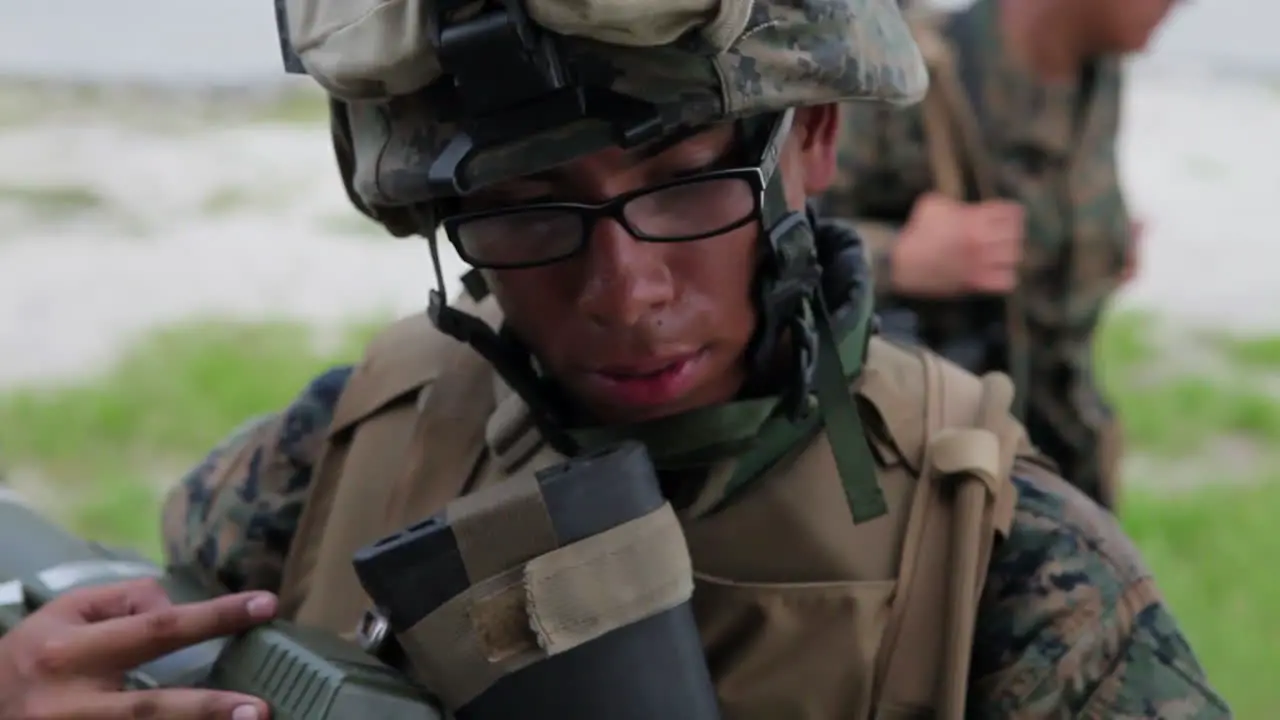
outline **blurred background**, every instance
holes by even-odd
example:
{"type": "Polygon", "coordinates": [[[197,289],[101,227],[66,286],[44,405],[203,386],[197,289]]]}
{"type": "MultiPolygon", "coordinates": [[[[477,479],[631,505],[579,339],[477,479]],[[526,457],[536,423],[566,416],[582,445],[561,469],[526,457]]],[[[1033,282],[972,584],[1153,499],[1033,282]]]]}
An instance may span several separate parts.
{"type": "MultiPolygon", "coordinates": [[[[281,407],[321,368],[356,358],[363,340],[382,321],[424,308],[432,277],[424,243],[392,240],[348,207],[332,161],[322,103],[310,85],[283,80],[269,0],[0,0],[0,473],[74,529],[99,539],[135,545],[158,557],[157,507],[160,495],[227,432],[251,415],[281,407]]],[[[1255,0],[1188,3],[1165,27],[1151,53],[1133,63],[1122,143],[1123,172],[1135,214],[1148,226],[1138,274],[1109,317],[1098,362],[1126,421],[1130,447],[1121,520],[1142,548],[1215,680],[1245,719],[1280,718],[1280,537],[1273,520],[1280,503],[1280,313],[1275,212],[1280,200],[1280,46],[1273,40],[1280,6],[1255,0]]]]}

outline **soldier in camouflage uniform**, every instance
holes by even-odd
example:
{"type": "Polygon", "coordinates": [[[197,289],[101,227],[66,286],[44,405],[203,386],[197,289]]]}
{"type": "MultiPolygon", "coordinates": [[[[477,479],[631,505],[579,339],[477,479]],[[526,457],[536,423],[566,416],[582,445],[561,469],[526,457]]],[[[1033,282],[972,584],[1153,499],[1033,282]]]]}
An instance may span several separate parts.
{"type": "Polygon", "coordinates": [[[1140,224],[1130,219],[1117,174],[1116,142],[1120,119],[1123,54],[1143,49],[1176,0],[1105,2],[978,0],[971,8],[920,23],[947,46],[943,53],[961,82],[960,90],[978,126],[978,150],[992,166],[998,198],[982,197],[969,176],[967,198],[940,195],[922,104],[902,111],[857,104],[846,109],[839,178],[822,200],[825,213],[857,221],[875,259],[878,293],[885,306],[905,307],[914,317],[913,331],[928,345],[976,372],[996,369],[1015,373],[1023,398],[1023,417],[1033,441],[1056,460],[1065,477],[1105,506],[1114,507],[1121,442],[1119,422],[1096,384],[1093,353],[1096,330],[1112,294],[1131,276],[1140,224]]]}
{"type": "MultiPolygon", "coordinates": [[[[1008,412],[1007,379],[978,378],[868,335],[870,298],[862,245],[850,228],[806,212],[805,198],[824,191],[834,173],[840,99],[912,101],[925,91],[922,60],[891,0],[758,1],[706,5],[691,26],[712,46],[639,37],[648,19],[624,18],[609,28],[544,11],[539,22],[598,41],[577,46],[592,67],[611,66],[602,87],[620,90],[591,122],[553,126],[542,136],[521,127],[481,155],[469,189],[452,161],[467,153],[454,103],[497,100],[452,54],[439,53],[456,85],[413,87],[412,71],[429,71],[395,54],[386,32],[346,33],[354,66],[322,38],[307,70],[330,83],[338,164],[353,202],[396,234],[433,236],[441,225],[492,295],[474,289],[448,306],[435,294],[431,316],[406,318],[374,341],[359,365],[334,368],[310,382],[291,405],[236,431],[173,489],[165,503],[164,536],[170,563],[192,569],[214,592],[278,592],[282,615],[337,632],[349,630],[361,610],[348,550],[386,534],[380,524],[419,520],[458,492],[509,479],[511,467],[598,446],[600,439],[639,438],[652,454],[685,532],[699,583],[693,601],[725,718],[839,718],[931,713],[931,705],[899,705],[901,670],[935,665],[933,653],[889,657],[885,683],[865,647],[911,585],[897,585],[899,561],[946,569],[946,543],[909,560],[898,552],[914,524],[918,505],[951,517],[950,496],[977,488],[987,542],[973,638],[960,648],[960,695],[938,717],[1229,718],[1137,553],[1111,518],[1038,462],[1008,412]],[[984,435],[964,434],[971,417],[947,416],[939,386],[982,397],[984,435]],[[760,594],[727,638],[714,598],[760,594]],[[772,520],[742,533],[743,510],[772,520]],[[361,93],[398,93],[393,101],[351,99],[361,93]],[[623,119],[635,134],[598,131],[623,119]],[[738,470],[766,457],[738,486],[738,470]]],[[[0,700],[59,689],[61,708],[102,688],[68,682],[101,667],[66,658],[67,635],[31,624],[23,644],[0,638],[0,700]],[[5,676],[6,658],[28,672],[5,676]]],[[[953,600],[971,605],[978,594],[965,585],[953,600]]],[[[640,10],[672,22],[661,2],[640,10]]],[[[917,683],[906,692],[932,694],[934,683],[917,683]]],[[[488,78],[516,79],[520,65],[488,78]]],[[[319,0],[329,14],[351,12],[319,0]]]]}

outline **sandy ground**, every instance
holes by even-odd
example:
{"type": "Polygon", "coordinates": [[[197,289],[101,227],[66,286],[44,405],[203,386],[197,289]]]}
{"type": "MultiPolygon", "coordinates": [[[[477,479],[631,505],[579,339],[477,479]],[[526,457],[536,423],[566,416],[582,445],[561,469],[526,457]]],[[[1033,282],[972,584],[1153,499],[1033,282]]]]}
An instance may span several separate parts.
{"type": "MultiPolygon", "coordinates": [[[[351,212],[338,183],[323,128],[268,123],[228,128],[141,129],[106,112],[63,121],[0,127],[0,385],[65,379],[101,368],[141,333],[160,325],[207,314],[243,318],[287,317],[322,324],[423,308],[432,280],[425,244],[380,236],[351,212]]],[[[1280,96],[1261,88],[1198,85],[1184,78],[1175,82],[1155,79],[1132,85],[1121,160],[1135,211],[1149,223],[1141,275],[1120,301],[1197,323],[1215,322],[1254,332],[1280,328],[1280,286],[1274,280],[1277,255],[1269,221],[1280,198],[1280,145],[1271,134],[1280,124],[1280,96]]]]}

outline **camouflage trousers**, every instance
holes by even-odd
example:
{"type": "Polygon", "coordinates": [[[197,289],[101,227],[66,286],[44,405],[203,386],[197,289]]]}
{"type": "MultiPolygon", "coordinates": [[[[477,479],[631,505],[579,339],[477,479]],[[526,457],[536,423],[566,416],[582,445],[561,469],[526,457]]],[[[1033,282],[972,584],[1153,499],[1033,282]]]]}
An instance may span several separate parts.
{"type": "Polygon", "coordinates": [[[1056,462],[1063,477],[1105,508],[1115,510],[1119,492],[1123,443],[1123,431],[1120,420],[1096,383],[1091,362],[1085,363],[1050,362],[1048,368],[1033,355],[1027,386],[1027,401],[1024,422],[1032,442],[1056,462]]]}

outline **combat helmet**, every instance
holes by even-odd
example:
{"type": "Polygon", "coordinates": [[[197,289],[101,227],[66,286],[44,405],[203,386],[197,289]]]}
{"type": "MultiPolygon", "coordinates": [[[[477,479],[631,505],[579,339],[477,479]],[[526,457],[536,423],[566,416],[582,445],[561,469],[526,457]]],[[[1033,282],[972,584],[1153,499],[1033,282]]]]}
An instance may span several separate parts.
{"type": "Polygon", "coordinates": [[[871,303],[866,281],[842,318],[823,301],[822,270],[811,216],[788,209],[777,165],[795,107],[847,101],[916,102],[928,86],[926,67],[894,0],[276,0],[276,17],[287,71],[312,76],[329,94],[333,140],[345,188],[356,207],[397,236],[423,235],[429,242],[437,273],[429,314],[439,330],[473,346],[529,405],[544,437],[568,455],[616,435],[620,429],[570,428],[563,401],[516,339],[446,304],[437,244],[441,227],[467,261],[467,248],[449,224],[462,196],[498,182],[539,172],[614,145],[626,148],[732,121],[756,160],[741,176],[754,182],[754,213],[761,225],[761,262],[754,292],[760,322],[748,351],[756,369],[765,367],[787,336],[795,375],[775,397],[743,401],[621,430],[644,441],[656,432],[664,441],[647,443],[660,466],[697,465],[720,456],[745,453],[768,422],[798,433],[843,429],[845,441],[831,441],[858,520],[879,515],[884,509],[847,386],[864,358],[871,303]],[[673,438],[691,435],[704,440],[681,455],[673,438]],[[706,438],[710,427],[720,428],[720,437],[706,438]]]}

